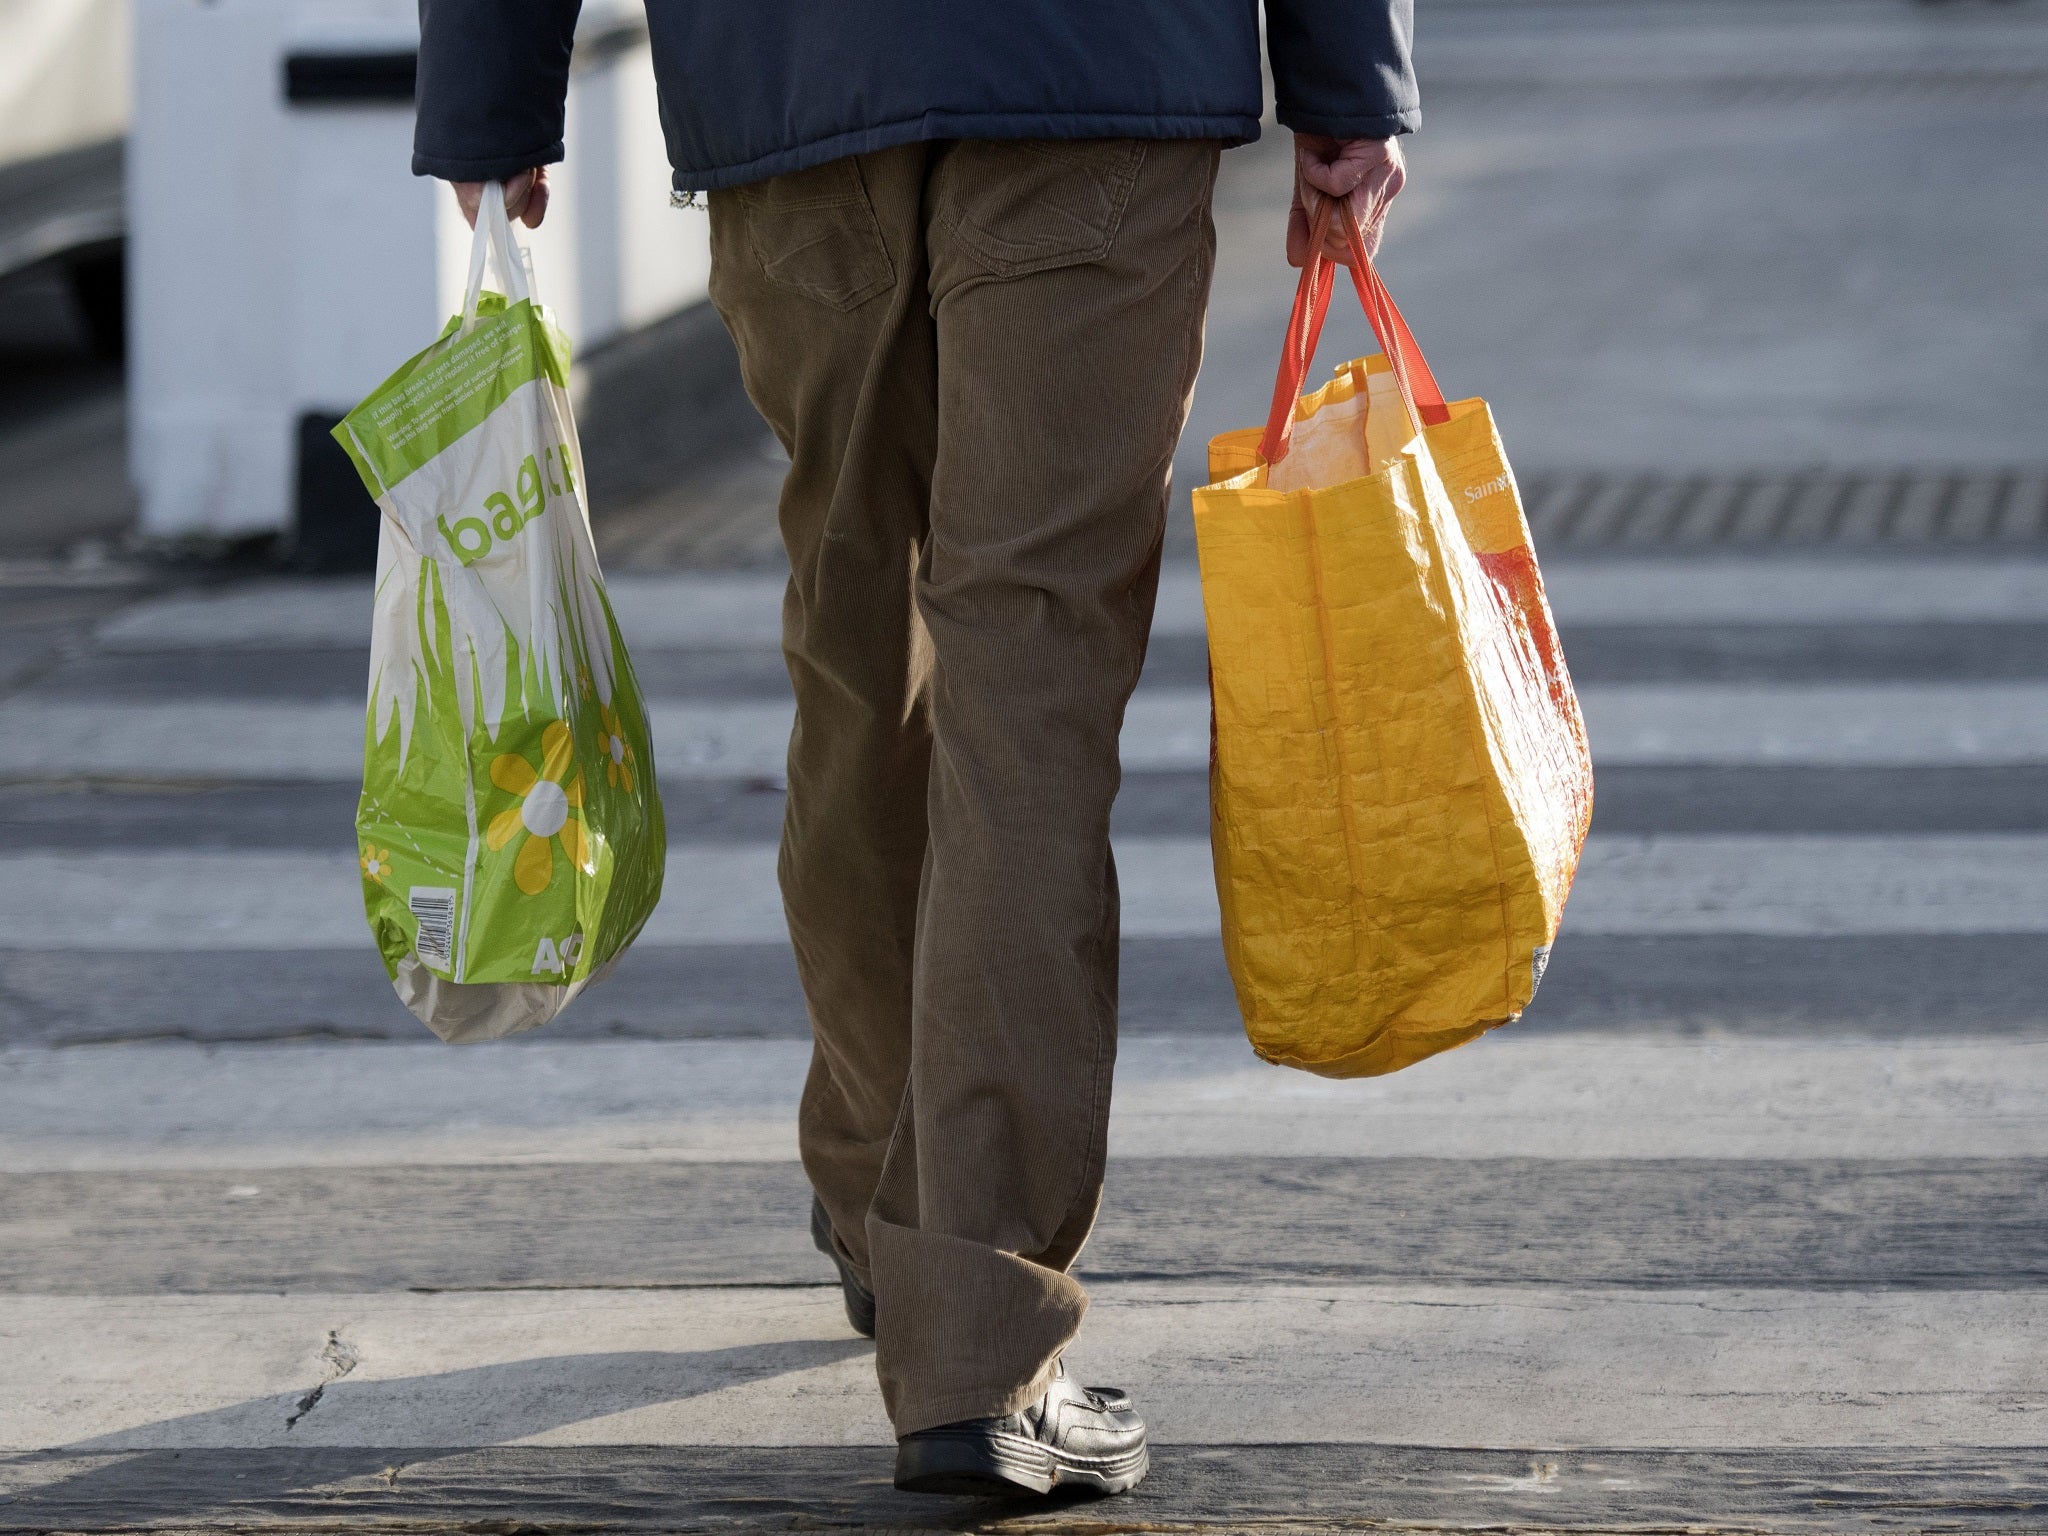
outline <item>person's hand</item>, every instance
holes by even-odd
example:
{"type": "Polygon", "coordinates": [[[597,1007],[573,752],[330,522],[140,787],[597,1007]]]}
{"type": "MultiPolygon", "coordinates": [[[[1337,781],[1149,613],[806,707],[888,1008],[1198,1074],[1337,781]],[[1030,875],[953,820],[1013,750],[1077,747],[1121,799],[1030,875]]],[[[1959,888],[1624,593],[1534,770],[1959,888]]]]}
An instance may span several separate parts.
{"type": "MultiPolygon", "coordinates": [[[[1286,239],[1287,259],[1298,268],[1309,260],[1312,223],[1309,208],[1316,195],[1347,198],[1361,225],[1368,257],[1377,253],[1389,205],[1405,184],[1405,162],[1397,139],[1339,139],[1298,132],[1295,136],[1296,177],[1286,239]]],[[[1333,219],[1326,234],[1324,254],[1343,265],[1350,265],[1349,248],[1340,223],[1333,219]]]]}
{"type": "MultiPolygon", "coordinates": [[[[520,172],[504,184],[505,207],[508,217],[523,223],[529,228],[538,228],[545,216],[549,199],[547,169],[543,166],[520,172]]],[[[483,190],[487,183],[466,181],[452,182],[459,206],[469,225],[474,228],[483,190]]]]}

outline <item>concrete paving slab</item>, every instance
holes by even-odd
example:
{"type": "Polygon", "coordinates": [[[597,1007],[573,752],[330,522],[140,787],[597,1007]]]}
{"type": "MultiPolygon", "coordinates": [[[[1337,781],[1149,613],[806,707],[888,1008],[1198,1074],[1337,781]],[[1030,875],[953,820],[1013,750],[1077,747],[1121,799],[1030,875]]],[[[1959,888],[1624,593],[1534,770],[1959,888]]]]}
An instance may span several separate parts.
{"type": "MultiPolygon", "coordinates": [[[[1973,1036],[1961,1025],[1949,1039],[1644,1039],[1594,1033],[1490,1037],[1387,1078],[1338,1082],[1258,1063],[1241,1036],[1140,1035],[1121,1045],[1109,1145],[1114,1156],[1752,1157],[2048,1157],[2048,1037],[1973,1036]]],[[[0,1171],[377,1166],[409,1162],[758,1161],[794,1158],[796,1104],[811,1050],[804,1040],[759,1039],[556,1043],[453,1049],[435,1043],[362,1047],[320,1044],[0,1051],[0,1171]]]]}
{"type": "MultiPolygon", "coordinates": [[[[2048,1293],[1665,1291],[1113,1283],[1098,1286],[1072,1364],[1082,1378],[1130,1385],[1161,1444],[1374,1443],[1668,1447],[1874,1445],[2032,1446],[2048,1435],[2048,1293]]],[[[888,1444],[865,1342],[849,1336],[834,1293],[818,1289],[111,1298],[16,1296],[0,1326],[0,1448],[95,1450],[311,1446],[888,1444]],[[137,1378],[134,1361],[152,1358],[179,1366],[137,1378]]]]}

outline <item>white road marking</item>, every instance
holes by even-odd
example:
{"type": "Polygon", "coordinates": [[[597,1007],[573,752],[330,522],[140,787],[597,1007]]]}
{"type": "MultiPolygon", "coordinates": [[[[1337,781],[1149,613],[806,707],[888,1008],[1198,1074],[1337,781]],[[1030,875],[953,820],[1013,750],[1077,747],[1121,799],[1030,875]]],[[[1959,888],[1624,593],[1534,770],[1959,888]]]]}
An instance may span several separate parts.
{"type": "Polygon", "coordinates": [[[19,698],[0,704],[0,778],[46,778],[80,776],[162,780],[199,777],[238,780],[360,780],[367,707],[360,704],[196,699],[174,703],[131,701],[50,702],[19,698]]]}
{"type": "MultiPolygon", "coordinates": [[[[1118,1157],[1333,1156],[1605,1158],[2036,1157],[2048,1155],[2048,1041],[1958,1036],[1934,1041],[1656,1040],[1599,1035],[1519,1036],[1513,1026],[1389,1077],[1338,1082],[1259,1062],[1241,1037],[1134,1035],[1120,1046],[1109,1144],[1118,1157]]],[[[196,1046],[163,1043],[102,1050],[0,1050],[0,1171],[375,1166],[432,1163],[787,1160],[796,1157],[795,1115],[811,1047],[800,1040],[573,1041],[448,1048],[420,1032],[421,1044],[196,1046]]]]}
{"type": "Polygon", "coordinates": [[[261,582],[165,596],[133,605],[99,624],[93,637],[101,648],[121,652],[147,652],[206,648],[367,647],[374,587],[367,580],[339,579],[326,581],[261,582]]]}
{"type": "MultiPolygon", "coordinates": [[[[94,638],[103,649],[130,653],[196,649],[367,648],[371,619],[371,586],[360,579],[257,583],[205,593],[181,594],[142,602],[100,624],[94,638]]],[[[607,590],[622,633],[630,648],[659,649],[771,647],[779,645],[785,577],[779,573],[678,573],[656,575],[624,574],[606,579],[607,590]]],[[[1191,565],[1175,565],[1162,572],[1155,634],[1199,634],[1204,631],[1198,574],[1191,565]]]]}
{"type": "Polygon", "coordinates": [[[2048,933],[2048,836],[2028,834],[1864,835],[1713,835],[1597,836],[1590,840],[1565,920],[1564,936],[1603,934],[1740,934],[1801,937],[1856,934],[2048,933]]]}
{"type": "Polygon", "coordinates": [[[1913,767],[2021,765],[2048,762],[2048,686],[2034,683],[1723,685],[1690,684],[1604,685],[1583,689],[1582,699],[1597,767],[1684,765],[1913,767]]]}
{"type": "MultiPolygon", "coordinates": [[[[23,698],[0,704],[0,778],[104,777],[145,779],[308,780],[344,782],[360,779],[366,708],[356,703],[301,703],[200,698],[172,703],[129,701],[53,702],[23,698]]],[[[651,702],[657,769],[671,779],[738,778],[778,775],[784,770],[793,712],[787,701],[651,702]]]]}
{"type": "MultiPolygon", "coordinates": [[[[205,648],[355,648],[369,645],[372,585],[362,580],[258,582],[211,592],[179,594],[136,605],[104,622],[94,636],[103,648],[127,653],[205,648]]],[[[678,573],[655,576],[623,575],[607,581],[607,590],[629,647],[737,647],[779,644],[783,576],[772,573],[678,573]]]]}
{"type": "MultiPolygon", "coordinates": [[[[1811,937],[1868,934],[2048,934],[2048,834],[1877,835],[1770,835],[1603,836],[1591,839],[1566,918],[1565,934],[1744,934],[1811,937]]],[[[0,944],[17,949],[171,951],[358,948],[367,944],[356,863],[348,854],[295,851],[89,851],[0,856],[0,944]]],[[[772,844],[672,847],[662,901],[638,942],[658,946],[781,943],[786,937],[772,844]]],[[[1129,838],[1117,843],[1125,935],[1132,937],[1199,938],[1219,932],[1209,843],[1197,838],[1129,838]]]]}
{"type": "MultiPolygon", "coordinates": [[[[1933,561],[1838,558],[1706,558],[1677,560],[1634,559],[1550,562],[1545,581],[1559,621],[1572,625],[1640,625],[2048,622],[2048,566],[2030,559],[1933,561]]],[[[359,647],[368,645],[370,586],[359,580],[254,583],[203,594],[181,594],[140,603],[101,624],[96,639],[109,650],[132,651],[281,646],[359,647]]],[[[778,573],[679,573],[659,575],[622,574],[607,581],[611,599],[629,646],[649,648],[772,646],[779,642],[783,577],[778,573]]],[[[1198,573],[1191,564],[1175,563],[1162,573],[1154,632],[1161,637],[1199,635],[1205,630],[1198,573]]]]}
{"type": "MultiPolygon", "coordinates": [[[[2048,763],[2048,683],[1819,685],[1601,685],[1581,692],[1597,766],[1867,766],[2019,765],[2048,763]]],[[[84,777],[350,781],[360,775],[364,711],[357,704],[230,700],[53,702],[23,697],[0,705],[0,779],[84,777]]],[[[656,700],[649,703],[658,771],[672,780],[777,776],[783,771],[793,708],[784,700],[656,700]]],[[[1122,739],[1122,764],[1131,772],[1202,771],[1209,765],[1208,695],[1201,689],[1143,689],[1131,700],[1122,739]]]]}
{"type": "Polygon", "coordinates": [[[1559,622],[1565,625],[1784,625],[2048,622],[2048,563],[2025,558],[1918,561],[1877,558],[1802,558],[1777,552],[1767,558],[1626,559],[1550,563],[1544,569],[1546,589],[1559,622]]]}
{"type": "MultiPolygon", "coordinates": [[[[1559,1288],[1101,1282],[1071,1360],[1086,1379],[1129,1383],[1159,1443],[1222,1444],[1322,1442],[1667,1447],[1873,1445],[2033,1446],[2048,1432],[2048,1358],[2013,1343],[2048,1330],[2048,1295],[2035,1291],[1572,1290],[1559,1288]]],[[[874,1386],[871,1347],[847,1333],[835,1294],[819,1289],[10,1298],[0,1357],[0,1451],[104,1451],[243,1446],[889,1445],[874,1386]],[[135,1371],[134,1361],[177,1361],[178,1369],[135,1371]]]]}

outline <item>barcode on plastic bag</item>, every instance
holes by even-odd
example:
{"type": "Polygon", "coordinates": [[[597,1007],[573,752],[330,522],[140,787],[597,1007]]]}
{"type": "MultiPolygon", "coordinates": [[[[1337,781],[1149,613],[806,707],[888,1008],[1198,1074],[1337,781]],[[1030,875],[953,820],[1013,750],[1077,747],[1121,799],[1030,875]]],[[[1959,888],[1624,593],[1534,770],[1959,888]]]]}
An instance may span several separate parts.
{"type": "Polygon", "coordinates": [[[452,888],[415,887],[408,892],[408,907],[417,920],[416,951],[420,959],[430,965],[445,969],[452,967],[453,935],[456,891],[452,888]]]}

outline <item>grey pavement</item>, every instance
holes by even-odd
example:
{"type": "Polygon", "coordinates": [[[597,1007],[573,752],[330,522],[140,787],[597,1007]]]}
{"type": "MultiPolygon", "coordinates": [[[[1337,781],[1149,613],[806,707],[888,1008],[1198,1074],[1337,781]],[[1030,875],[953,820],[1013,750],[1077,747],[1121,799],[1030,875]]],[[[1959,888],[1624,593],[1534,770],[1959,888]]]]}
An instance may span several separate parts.
{"type": "MultiPolygon", "coordinates": [[[[751,448],[598,519],[624,628],[651,699],[673,861],[662,911],[614,977],[533,1036],[461,1051],[434,1043],[395,1000],[365,939],[351,881],[366,585],[48,555],[124,517],[56,451],[107,454],[104,378],[0,399],[0,447],[103,520],[1,503],[0,850],[0,1531],[1013,1529],[2029,1530],[2048,1513],[2048,543],[2011,510],[2047,464],[2048,3],[1893,5],[1864,0],[1471,1],[1423,13],[1421,52],[1432,101],[1387,253],[1388,276],[1450,391],[1490,396],[1525,484],[1558,504],[1546,568],[1599,761],[1594,840],[1542,993],[1516,1025],[1390,1079],[1335,1083],[1259,1064],[1242,1039],[1206,870],[1206,644],[1182,506],[1115,817],[1128,920],[1108,1199],[1081,1268],[1097,1297],[1073,1364],[1136,1392],[1158,1436],[1153,1477],[1126,1501],[1011,1509],[893,1495],[870,1362],[807,1240],[793,1120],[808,1032],[772,888],[787,691],[775,653],[774,456],[751,448]],[[1725,477],[1797,496],[1844,487],[1815,547],[1702,512],[1725,477]]],[[[1210,431],[1258,421],[1291,290],[1272,253],[1286,162],[1276,142],[1226,160],[1218,294],[1180,480],[1210,431]]],[[[1325,357],[1364,350],[1362,326],[1341,318],[1325,357]]]]}

